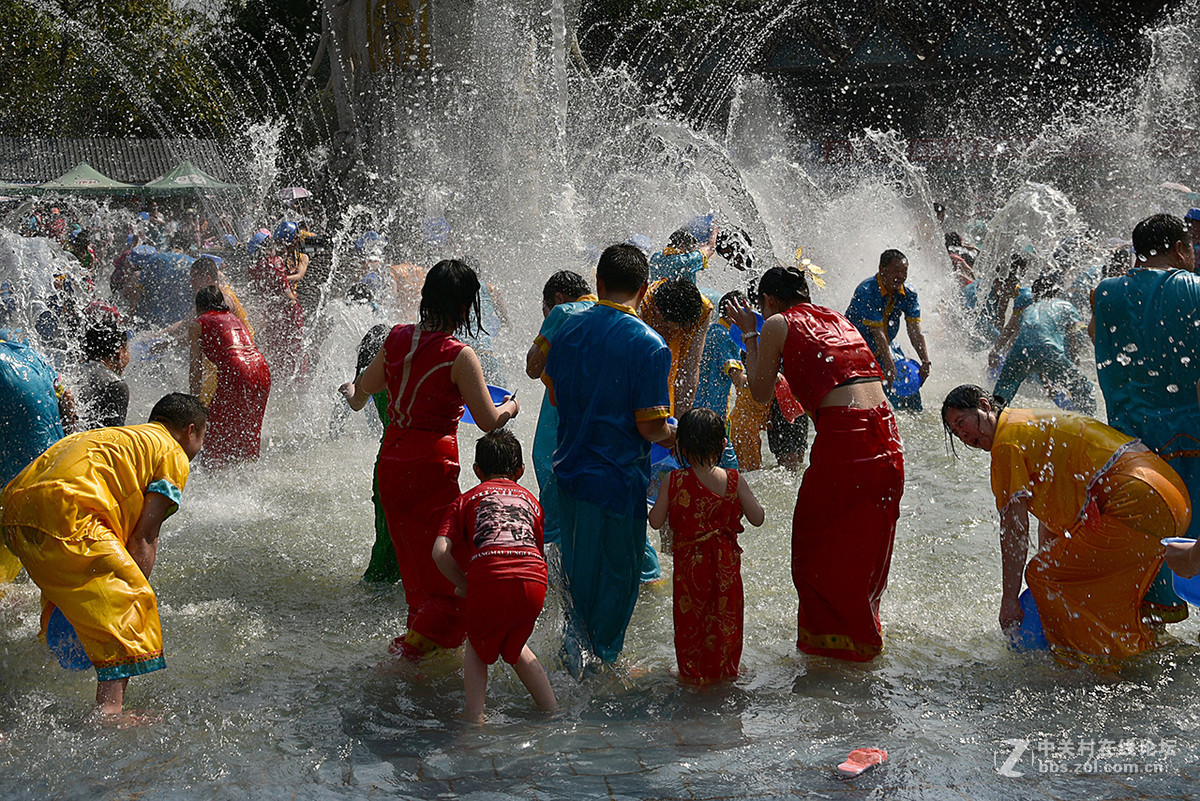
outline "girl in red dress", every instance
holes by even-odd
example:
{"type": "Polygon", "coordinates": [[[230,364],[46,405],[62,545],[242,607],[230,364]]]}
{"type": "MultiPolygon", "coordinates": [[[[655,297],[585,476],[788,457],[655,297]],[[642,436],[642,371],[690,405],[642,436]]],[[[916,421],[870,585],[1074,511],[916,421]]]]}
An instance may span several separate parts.
{"type": "Polygon", "coordinates": [[[740,520],[744,516],[756,527],[764,522],[764,512],[747,483],[741,480],[737,470],[717,467],[726,445],[724,421],[710,409],[696,408],[685,414],[678,424],[677,447],[690,467],[673,471],[659,493],[649,516],[650,525],[658,530],[669,520],[673,538],[674,639],[680,678],[689,683],[704,684],[737,678],[742,648],[744,599],[737,534],[744,530],[740,520]]]}
{"type": "Polygon", "coordinates": [[[792,529],[792,577],[799,596],[797,648],[807,653],[855,661],[870,661],[883,649],[878,606],[887,582],[904,478],[902,448],[895,420],[883,391],[882,371],[864,339],[842,314],[811,302],[804,272],[797,268],[773,267],[762,276],[757,299],[766,321],[759,334],[754,334],[755,316],[745,303],[734,313],[734,322],[747,332],[745,365],[753,396],[765,404],[774,394],[778,374],[782,372],[795,396],[814,420],[817,433],[798,494],[792,529]]]}
{"type": "Polygon", "coordinates": [[[441,572],[432,558],[434,540],[450,506],[459,497],[457,429],[466,404],[478,426],[486,433],[503,425],[520,411],[515,397],[497,406],[493,405],[476,352],[454,336],[459,331],[475,332],[480,327],[480,283],[474,271],[460,260],[444,260],[429,270],[422,288],[419,323],[394,326],[380,351],[355,382],[346,382],[340,390],[354,410],[362,409],[375,393],[387,389],[389,423],[379,449],[378,484],[388,529],[394,544],[408,608],[407,633],[393,642],[392,652],[416,661],[437,648],[457,648],[465,639],[465,608],[452,583],[441,572]]]}
{"type": "Polygon", "coordinates": [[[206,465],[217,466],[258,458],[260,451],[261,428],[271,385],[270,370],[245,325],[229,308],[219,287],[211,285],[202,288],[196,295],[197,316],[191,325],[190,383],[193,394],[199,395],[203,379],[203,360],[208,358],[217,368],[217,389],[208,409],[208,429],[201,459],[206,465]]]}

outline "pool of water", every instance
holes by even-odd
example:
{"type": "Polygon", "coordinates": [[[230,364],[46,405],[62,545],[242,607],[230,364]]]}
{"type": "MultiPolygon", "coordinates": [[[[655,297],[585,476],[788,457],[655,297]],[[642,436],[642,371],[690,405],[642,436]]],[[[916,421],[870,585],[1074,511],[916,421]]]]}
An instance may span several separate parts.
{"type": "MultiPolygon", "coordinates": [[[[8,799],[85,798],[663,798],[1085,798],[1190,797],[1200,773],[1191,747],[1200,718],[1199,655],[1195,620],[1173,627],[1177,642],[1125,666],[1117,676],[1061,667],[1045,654],[1009,651],[996,625],[999,588],[998,526],[987,482],[987,455],[960,447],[957,460],[948,454],[936,411],[901,416],[907,475],[890,582],[883,606],[885,652],[870,665],[850,665],[799,655],[794,648],[796,602],[789,571],[789,526],[799,477],[775,466],[749,476],[767,511],[767,523],[742,535],[747,606],[743,679],[708,691],[681,687],[673,676],[670,585],[647,588],[638,602],[619,669],[576,682],[557,657],[562,619],[551,596],[530,645],[546,664],[562,710],[550,716],[538,712],[509,668],[493,667],[485,726],[458,721],[463,699],[458,656],[446,655],[407,675],[385,653],[405,621],[402,591],[361,583],[373,535],[369,480],[377,441],[361,416],[335,441],[324,434],[333,395],[281,393],[273,400],[265,456],[259,463],[220,473],[194,472],[179,513],[165,525],[153,581],[160,600],[168,669],[131,680],[126,706],[162,716],[154,725],[106,730],[89,718],[95,674],[64,672],[36,639],[38,596],[33,584],[17,583],[0,600],[0,797],[8,799]],[[890,762],[852,782],[839,781],[834,767],[855,747],[887,748],[890,762]]],[[[515,428],[529,452],[537,406],[531,392],[515,428]]],[[[929,407],[955,382],[944,376],[925,395],[929,407]]],[[[845,531],[845,558],[854,559],[855,531],[845,531]]],[[[466,453],[476,431],[460,432],[466,453]]]]}

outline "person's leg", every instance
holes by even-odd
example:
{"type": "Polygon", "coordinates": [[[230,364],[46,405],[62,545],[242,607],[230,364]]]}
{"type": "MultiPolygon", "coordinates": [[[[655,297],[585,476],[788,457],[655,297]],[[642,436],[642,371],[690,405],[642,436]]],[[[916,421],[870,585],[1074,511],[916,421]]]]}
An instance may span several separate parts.
{"type": "Polygon", "coordinates": [[[464,662],[465,718],[472,723],[483,723],[488,675],[488,666],[482,661],[469,640],[465,647],[464,662]]]}
{"type": "Polygon", "coordinates": [[[104,681],[98,681],[95,704],[97,711],[103,714],[118,714],[122,712],[123,706],[123,700],[128,682],[128,677],[120,679],[104,681]]]}
{"type": "Polygon", "coordinates": [[[553,711],[557,709],[557,702],[546,673],[544,669],[530,648],[525,645],[518,660],[513,666],[516,673],[533,698],[539,708],[546,711],[553,711]]]}

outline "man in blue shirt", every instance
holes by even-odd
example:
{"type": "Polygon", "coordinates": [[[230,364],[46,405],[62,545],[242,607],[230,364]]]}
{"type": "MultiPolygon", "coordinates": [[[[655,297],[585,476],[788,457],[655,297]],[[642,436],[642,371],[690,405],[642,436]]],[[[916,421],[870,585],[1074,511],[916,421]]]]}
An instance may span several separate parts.
{"type": "Polygon", "coordinates": [[[555,334],[545,367],[551,399],[559,413],[558,438],[552,465],[559,488],[560,546],[568,597],[566,652],[568,666],[576,675],[583,669],[584,645],[604,662],[612,663],[618,658],[638,594],[647,533],[646,493],[649,482],[651,442],[672,447],[676,430],[667,421],[670,403],[667,386],[671,356],[665,341],[638,317],[635,310],[648,289],[648,265],[645,255],[633,245],[612,245],[602,253],[597,268],[597,294],[600,300],[592,307],[570,316],[555,334]]]}
{"type": "Polygon", "coordinates": [[[904,359],[904,353],[894,341],[899,332],[901,315],[905,319],[910,342],[920,359],[919,380],[923,384],[929,374],[931,363],[928,357],[926,342],[921,327],[921,314],[917,293],[905,283],[908,272],[908,260],[900,250],[888,249],[881,254],[877,274],[863,281],[856,289],[845,315],[854,324],[873,351],[883,370],[888,388],[888,398],[896,409],[920,410],[922,406],[919,391],[907,396],[898,396],[890,388],[897,375],[896,358],[904,359]]]}

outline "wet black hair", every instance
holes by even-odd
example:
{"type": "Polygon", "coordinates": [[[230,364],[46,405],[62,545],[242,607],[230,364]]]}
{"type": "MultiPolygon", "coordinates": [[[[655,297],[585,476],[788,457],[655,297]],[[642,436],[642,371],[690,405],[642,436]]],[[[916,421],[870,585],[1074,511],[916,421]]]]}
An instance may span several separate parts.
{"type": "Polygon", "coordinates": [[[208,412],[197,396],[184,393],[170,393],[159,400],[154,406],[149,415],[149,422],[158,422],[175,431],[184,432],[192,423],[199,429],[207,422],[208,412]]]}
{"type": "Polygon", "coordinates": [[[654,305],[667,321],[682,325],[692,325],[700,321],[704,313],[704,304],[703,297],[696,285],[685,279],[669,280],[659,285],[654,292],[654,305]]]}
{"type": "Polygon", "coordinates": [[[419,310],[419,321],[422,326],[429,329],[456,331],[462,329],[472,335],[484,330],[481,321],[480,293],[481,285],[476,271],[461,260],[451,259],[440,261],[429,270],[422,286],[419,310]]]}
{"type": "Polygon", "coordinates": [[[218,276],[218,266],[215,260],[207,256],[202,256],[195,259],[190,266],[191,275],[194,280],[201,278],[206,279],[212,283],[216,283],[218,276]]]}
{"type": "Polygon", "coordinates": [[[128,340],[126,333],[115,325],[111,324],[100,323],[89,326],[85,332],[84,339],[84,355],[87,360],[97,361],[115,358],[128,340]]]}
{"type": "Polygon", "coordinates": [[[689,464],[712,467],[719,462],[724,451],[725,425],[720,416],[710,409],[700,407],[691,409],[679,420],[677,431],[677,446],[681,454],[689,464]]]}
{"type": "Polygon", "coordinates": [[[942,405],[941,416],[944,430],[951,452],[956,454],[954,447],[954,440],[956,436],[951,429],[947,419],[948,412],[952,410],[970,411],[980,408],[978,403],[982,400],[987,400],[993,410],[1000,412],[1007,404],[1007,400],[1001,396],[989,394],[986,390],[976,385],[970,384],[964,384],[956,387],[948,393],[942,405]]]}
{"type": "Polygon", "coordinates": [[[811,296],[807,281],[803,271],[799,268],[793,266],[789,267],[777,266],[767,270],[760,279],[757,293],[752,295],[752,299],[757,303],[760,296],[768,295],[780,301],[786,308],[802,302],[811,303],[811,296]]]}
{"type": "Polygon", "coordinates": [[[1157,214],[1139,221],[1132,234],[1133,251],[1140,259],[1170,251],[1176,243],[1182,242],[1190,246],[1192,243],[1189,229],[1182,218],[1167,214],[1157,214]]]}
{"type": "Polygon", "coordinates": [[[1032,283],[1031,290],[1035,300],[1040,300],[1044,298],[1051,298],[1055,297],[1059,294],[1060,288],[1056,278],[1050,274],[1043,274],[1036,277],[1032,283]]]}
{"type": "Polygon", "coordinates": [[[718,316],[724,316],[727,303],[734,301],[739,301],[748,302],[746,294],[741,290],[734,290],[727,293],[720,298],[717,310],[718,316]]]}
{"type": "Polygon", "coordinates": [[[195,301],[197,314],[201,314],[213,311],[226,312],[230,311],[221,289],[214,284],[203,287],[196,293],[195,301]]]}
{"type": "Polygon", "coordinates": [[[953,231],[945,232],[944,239],[944,243],[947,248],[954,247],[961,247],[963,244],[961,234],[953,231]]]}
{"type": "Polygon", "coordinates": [[[637,246],[626,244],[616,244],[608,247],[602,252],[596,268],[597,283],[603,282],[607,290],[624,294],[638,292],[649,277],[649,264],[646,256],[637,246]]]}
{"type": "Polygon", "coordinates": [[[1131,263],[1131,253],[1129,247],[1121,246],[1112,250],[1109,258],[1105,263],[1103,267],[1103,277],[1107,278],[1125,275],[1129,270],[1131,263]]]}
{"type": "Polygon", "coordinates": [[[695,235],[686,227],[673,231],[668,241],[668,247],[687,252],[697,248],[699,246],[699,242],[695,235]]]}
{"type": "Polygon", "coordinates": [[[523,458],[521,445],[517,437],[505,427],[499,427],[479,438],[476,443],[475,456],[475,464],[486,478],[499,476],[512,477],[523,467],[523,458]]]}
{"type": "Polygon", "coordinates": [[[887,249],[880,255],[879,264],[880,269],[893,260],[898,259],[907,261],[906,255],[898,249],[887,249]]]}
{"type": "Polygon", "coordinates": [[[546,282],[543,289],[543,303],[548,309],[556,305],[555,296],[560,294],[572,301],[584,295],[589,294],[591,290],[586,281],[580,274],[570,270],[558,270],[546,282]]]}
{"type": "Polygon", "coordinates": [[[364,336],[360,342],[357,353],[356,370],[356,377],[361,374],[374,359],[384,344],[391,330],[386,324],[381,323],[372,327],[364,336]]]}

